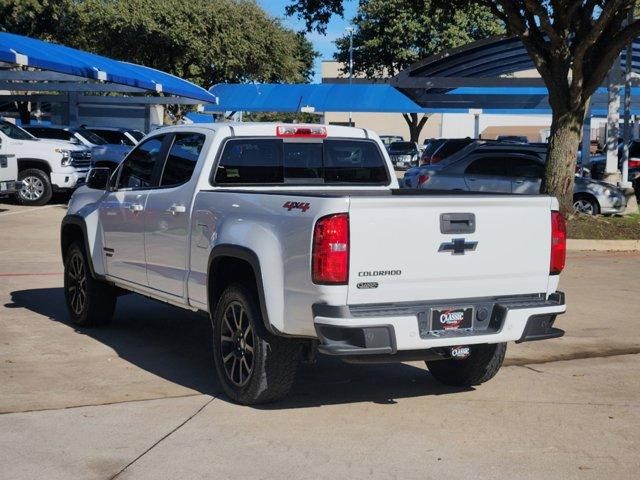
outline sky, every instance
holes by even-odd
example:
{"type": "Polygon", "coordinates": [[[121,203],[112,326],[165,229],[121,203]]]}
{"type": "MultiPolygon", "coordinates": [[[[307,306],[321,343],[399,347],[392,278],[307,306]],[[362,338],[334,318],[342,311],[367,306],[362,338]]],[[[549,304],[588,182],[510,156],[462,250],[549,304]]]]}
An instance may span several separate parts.
{"type": "MultiPolygon", "coordinates": [[[[335,46],[334,41],[345,33],[345,30],[349,25],[350,20],[354,17],[357,11],[358,4],[358,0],[344,0],[344,18],[337,17],[333,16],[327,28],[326,35],[322,35],[316,32],[306,33],[308,40],[312,43],[315,50],[321,54],[316,60],[314,70],[315,71],[314,82],[319,83],[321,79],[320,70],[320,66],[321,60],[331,60],[335,51],[335,46]]],[[[261,7],[271,15],[281,19],[284,25],[294,30],[299,31],[304,30],[304,22],[294,17],[287,17],[285,14],[285,7],[290,4],[292,0],[257,0],[261,7]]]]}

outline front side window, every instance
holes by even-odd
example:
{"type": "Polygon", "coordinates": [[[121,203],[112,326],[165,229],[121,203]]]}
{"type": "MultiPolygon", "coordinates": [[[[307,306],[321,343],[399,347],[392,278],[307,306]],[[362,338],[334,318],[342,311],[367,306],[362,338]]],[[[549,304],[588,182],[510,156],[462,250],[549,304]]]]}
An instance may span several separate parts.
{"type": "Polygon", "coordinates": [[[190,180],[194,171],[206,138],[205,135],[197,133],[180,133],[175,135],[174,141],[167,158],[161,178],[160,186],[166,187],[184,184],[190,180]]]}
{"type": "Polygon", "coordinates": [[[123,162],[116,189],[141,189],[153,187],[153,174],[155,165],[159,162],[162,150],[164,135],[160,136],[154,137],[144,142],[134,149],[130,153],[123,162]]]}
{"type": "Polygon", "coordinates": [[[294,185],[317,184],[345,184],[386,185],[389,181],[386,164],[376,144],[372,141],[327,139],[321,142],[288,142],[278,139],[246,139],[236,138],[226,142],[214,178],[216,184],[290,184],[294,185]]]}
{"type": "Polygon", "coordinates": [[[5,135],[10,138],[18,140],[33,140],[33,136],[24,130],[20,128],[9,122],[0,120],[0,131],[5,135]]]}

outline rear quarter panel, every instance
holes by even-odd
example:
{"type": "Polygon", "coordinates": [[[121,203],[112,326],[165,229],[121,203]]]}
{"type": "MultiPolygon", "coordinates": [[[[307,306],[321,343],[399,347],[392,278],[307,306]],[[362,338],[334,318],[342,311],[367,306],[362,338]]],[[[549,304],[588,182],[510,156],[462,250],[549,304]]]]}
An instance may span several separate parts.
{"type": "Polygon", "coordinates": [[[346,304],[347,286],[322,286],[313,284],[311,280],[311,257],[313,229],[317,219],[329,214],[348,211],[349,198],[342,197],[329,198],[321,197],[307,197],[297,194],[268,194],[223,190],[214,190],[197,193],[192,218],[190,274],[188,282],[189,299],[194,305],[207,306],[207,274],[209,255],[217,245],[241,246],[254,252],[259,260],[267,310],[271,325],[281,332],[290,335],[315,336],[311,307],[313,303],[346,304]],[[284,206],[286,202],[309,203],[308,209],[288,208],[284,206]]]}

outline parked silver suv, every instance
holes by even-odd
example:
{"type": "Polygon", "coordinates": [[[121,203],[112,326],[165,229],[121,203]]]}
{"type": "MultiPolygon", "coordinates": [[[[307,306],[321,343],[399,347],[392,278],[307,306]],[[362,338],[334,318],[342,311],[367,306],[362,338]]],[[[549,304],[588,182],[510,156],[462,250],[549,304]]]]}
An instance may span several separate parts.
{"type": "MultiPolygon", "coordinates": [[[[435,165],[427,165],[407,170],[401,183],[401,187],[441,190],[491,192],[498,193],[535,194],[540,192],[541,180],[544,174],[546,157],[546,148],[539,146],[518,145],[493,142],[477,141],[450,157],[435,165]]],[[[574,207],[577,212],[594,215],[599,213],[606,214],[621,214],[626,208],[627,199],[621,189],[606,183],[576,176],[574,191],[574,207]]]]}

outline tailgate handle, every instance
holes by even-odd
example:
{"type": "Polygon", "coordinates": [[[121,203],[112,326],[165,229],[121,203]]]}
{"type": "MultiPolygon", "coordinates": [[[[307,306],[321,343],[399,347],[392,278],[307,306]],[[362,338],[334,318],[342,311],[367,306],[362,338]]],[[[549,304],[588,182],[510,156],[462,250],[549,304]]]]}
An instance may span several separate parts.
{"type": "Polygon", "coordinates": [[[475,214],[471,213],[446,213],[440,215],[440,231],[444,234],[455,234],[474,233],[476,225],[475,214]]]}

